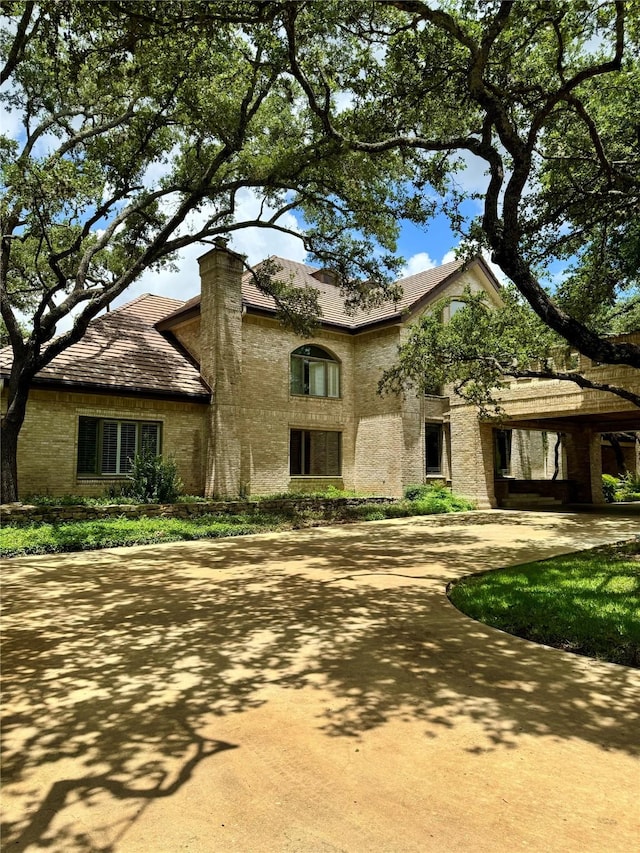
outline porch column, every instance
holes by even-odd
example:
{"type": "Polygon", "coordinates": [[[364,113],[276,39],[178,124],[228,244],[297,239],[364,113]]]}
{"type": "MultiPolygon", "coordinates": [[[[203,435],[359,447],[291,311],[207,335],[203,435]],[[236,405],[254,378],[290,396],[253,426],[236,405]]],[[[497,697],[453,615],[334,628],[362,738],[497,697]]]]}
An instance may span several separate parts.
{"type": "Polygon", "coordinates": [[[454,491],[475,501],[479,509],[495,508],[497,504],[494,485],[495,472],[493,425],[479,420],[476,407],[460,405],[451,407],[451,477],[452,487],[454,491]]]}
{"type": "Polygon", "coordinates": [[[604,502],[602,487],[602,455],[600,434],[585,427],[581,427],[566,434],[565,442],[567,465],[567,477],[577,483],[577,502],[599,504],[604,502]]]}

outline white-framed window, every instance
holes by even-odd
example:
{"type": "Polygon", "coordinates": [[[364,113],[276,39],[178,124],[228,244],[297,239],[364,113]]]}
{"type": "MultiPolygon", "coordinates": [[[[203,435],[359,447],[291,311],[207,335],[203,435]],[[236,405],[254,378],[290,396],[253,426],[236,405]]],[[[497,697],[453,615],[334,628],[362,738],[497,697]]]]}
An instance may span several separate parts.
{"type": "Polygon", "coordinates": [[[448,309],[449,319],[450,319],[460,310],[466,306],[466,302],[462,300],[456,299],[455,298],[450,301],[448,305],[448,309]]]}
{"type": "Polygon", "coordinates": [[[443,468],[443,425],[440,423],[425,423],[425,462],[427,475],[438,475],[442,474],[443,468]]]}
{"type": "Polygon", "coordinates": [[[290,476],[341,476],[341,433],[337,431],[327,431],[296,429],[290,429],[290,476]]]}
{"type": "Polygon", "coordinates": [[[161,453],[161,424],[157,422],[126,420],[81,416],[79,420],[78,435],[77,476],[112,476],[125,475],[130,472],[133,456],[149,449],[155,456],[161,453]]]}
{"type": "Polygon", "coordinates": [[[297,348],[291,355],[290,364],[290,390],[292,395],[336,398],[340,397],[340,364],[327,350],[317,346],[308,344],[297,348]]]}

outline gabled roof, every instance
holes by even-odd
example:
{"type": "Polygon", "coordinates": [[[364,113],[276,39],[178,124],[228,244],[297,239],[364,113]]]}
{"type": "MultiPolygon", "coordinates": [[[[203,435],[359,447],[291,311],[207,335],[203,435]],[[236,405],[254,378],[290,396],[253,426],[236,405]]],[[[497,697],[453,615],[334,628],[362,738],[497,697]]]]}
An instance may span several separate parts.
{"type": "MultiPolygon", "coordinates": [[[[210,392],[202,380],[196,367],[154,327],[157,322],[183,305],[179,300],[145,294],[119,308],[103,315],[91,322],[82,340],[66,349],[37,374],[34,385],[79,386],[91,390],[172,398],[193,399],[204,402],[209,400],[210,392]]],[[[11,348],[5,348],[0,354],[0,372],[7,374],[11,364],[11,348]]]]}
{"type": "MultiPolygon", "coordinates": [[[[301,263],[274,256],[268,259],[279,267],[278,277],[294,286],[302,288],[314,288],[318,293],[322,324],[341,328],[354,333],[382,323],[397,322],[409,313],[418,309],[425,303],[435,298],[440,287],[461,271],[465,265],[461,259],[403,278],[396,282],[403,294],[397,301],[387,300],[375,308],[348,313],[345,309],[344,300],[339,287],[315,278],[314,274],[319,272],[318,268],[301,263]]],[[[242,305],[251,313],[275,314],[277,310],[274,300],[257,289],[251,272],[245,272],[242,281],[242,305]]],[[[181,321],[198,314],[201,298],[199,294],[161,321],[160,328],[167,329],[176,321],[181,321]]],[[[488,278],[498,290],[499,285],[491,272],[481,259],[477,258],[469,265],[480,264],[488,278]]]]}

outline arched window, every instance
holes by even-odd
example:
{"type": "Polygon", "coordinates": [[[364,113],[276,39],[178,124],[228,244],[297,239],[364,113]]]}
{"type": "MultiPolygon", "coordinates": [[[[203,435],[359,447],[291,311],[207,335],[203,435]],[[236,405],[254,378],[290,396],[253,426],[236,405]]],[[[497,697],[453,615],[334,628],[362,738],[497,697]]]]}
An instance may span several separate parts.
{"type": "Polygon", "coordinates": [[[291,377],[290,384],[291,394],[321,397],[339,398],[340,394],[340,371],[339,364],[333,356],[321,347],[307,344],[296,349],[291,355],[291,377]]]}

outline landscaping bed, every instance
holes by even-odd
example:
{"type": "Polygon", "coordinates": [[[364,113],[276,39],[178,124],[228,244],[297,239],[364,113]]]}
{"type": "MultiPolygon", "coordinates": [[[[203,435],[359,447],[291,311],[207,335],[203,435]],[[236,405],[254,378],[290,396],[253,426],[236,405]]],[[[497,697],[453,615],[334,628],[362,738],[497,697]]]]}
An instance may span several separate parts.
{"type": "Polygon", "coordinates": [[[48,505],[32,506],[24,513],[19,506],[3,507],[3,527],[0,531],[0,556],[9,557],[31,554],[66,552],[111,547],[245,535],[258,532],[298,529],[305,527],[474,510],[473,504],[442,487],[412,487],[411,497],[406,499],[342,497],[287,498],[281,497],[251,501],[190,502],[162,505],[144,504],[130,505],[52,506],[48,505]]]}
{"type": "Polygon", "coordinates": [[[640,538],[632,542],[585,551],[541,561],[466,577],[451,585],[448,590],[449,598],[456,607],[468,616],[511,634],[549,646],[615,663],[640,668],[640,538]]]}

